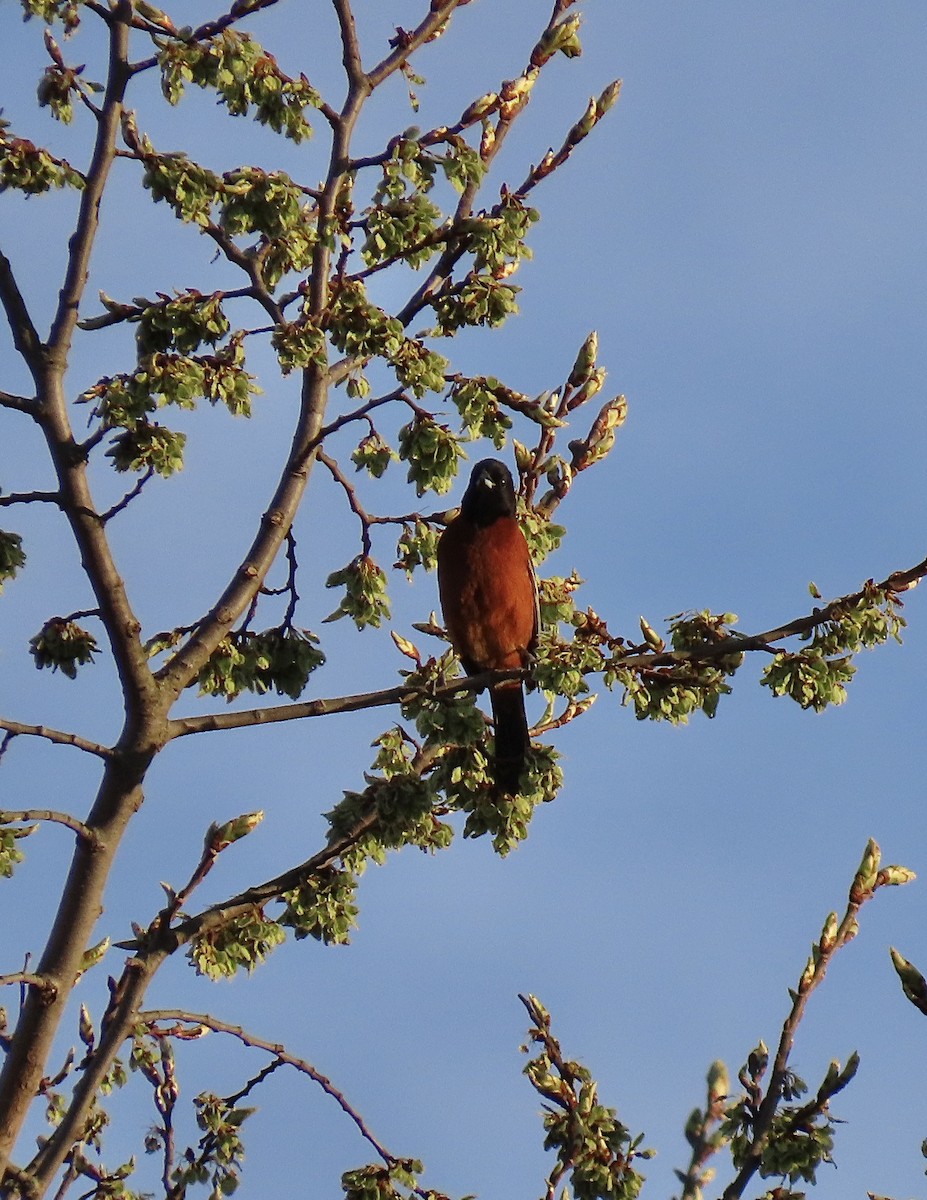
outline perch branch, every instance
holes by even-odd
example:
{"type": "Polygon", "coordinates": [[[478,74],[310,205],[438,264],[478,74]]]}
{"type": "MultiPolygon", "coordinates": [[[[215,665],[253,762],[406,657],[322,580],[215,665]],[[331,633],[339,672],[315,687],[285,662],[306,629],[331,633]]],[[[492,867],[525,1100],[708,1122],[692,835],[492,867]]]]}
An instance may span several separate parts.
{"type": "Polygon", "coordinates": [[[0,728],[15,736],[24,735],[42,738],[61,745],[68,745],[93,755],[106,759],[111,758],[114,752],[111,748],[71,732],[58,730],[42,725],[30,725],[0,717],[0,728]]]}

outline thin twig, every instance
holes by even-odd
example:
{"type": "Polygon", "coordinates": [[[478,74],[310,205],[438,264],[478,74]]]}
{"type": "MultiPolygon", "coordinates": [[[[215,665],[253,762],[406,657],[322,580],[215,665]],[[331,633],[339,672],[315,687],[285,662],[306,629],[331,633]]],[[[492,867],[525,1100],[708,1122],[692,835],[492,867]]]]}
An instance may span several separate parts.
{"type": "Polygon", "coordinates": [[[98,607],[91,609],[85,609],[75,610],[67,615],[54,617],[52,620],[64,623],[75,621],[91,617],[101,618],[101,613],[98,607]]]}
{"type": "Polygon", "coordinates": [[[34,492],[12,493],[0,496],[0,507],[7,507],[19,504],[48,503],[61,505],[61,496],[59,492],[32,491],[34,492]]]}
{"type": "MultiPolygon", "coordinates": [[[[372,811],[359,820],[349,832],[331,842],[304,862],[265,882],[252,886],[224,901],[213,905],[190,917],[183,919],[171,929],[162,930],[164,938],[169,940],[171,951],[214,929],[221,927],[236,917],[278,899],[285,893],[297,889],[307,880],[339,860],[346,852],[354,847],[375,825],[379,817],[372,811]]],[[[125,949],[137,948],[134,943],[120,943],[125,949]]]]}
{"type": "MultiPolygon", "coordinates": [[[[22,357],[36,382],[36,386],[40,386],[40,379],[44,349],[12,270],[10,260],[0,251],[0,298],[6,313],[15,347],[22,357]]],[[[14,402],[21,398],[10,396],[5,406],[34,414],[37,406],[29,404],[25,408],[14,402]]]]}
{"type": "MultiPolygon", "coordinates": [[[[826,942],[823,937],[816,946],[797,987],[790,990],[792,1005],[783,1024],[766,1092],[758,1107],[751,1129],[751,1143],[744,1162],[736,1177],[724,1190],[721,1200],[740,1200],[748,1183],[760,1168],[783,1092],[796,1033],[811,995],[820,985],[835,954],[857,935],[860,906],[872,896],[883,880],[881,875],[877,875],[871,888],[859,891],[860,872],[851,886],[848,905],[840,923],[826,942]]],[[[800,1121],[803,1117],[817,1115],[822,1109],[822,1104],[816,1099],[798,1109],[794,1115],[800,1121]]]]}
{"type": "MultiPolygon", "coordinates": [[[[169,738],[173,739],[202,732],[226,730],[341,713],[346,713],[410,702],[423,693],[405,684],[377,691],[250,710],[209,714],[175,719],[169,723],[169,738]]],[[[429,697],[448,698],[457,693],[481,691],[493,682],[524,678],[527,671],[507,671],[485,672],[475,676],[463,677],[428,691],[429,697]]]]}
{"type": "Polygon", "coordinates": [[[154,467],[149,467],[131,490],[126,493],[120,501],[100,515],[100,522],[104,524],[121,512],[135,499],[139,496],[145,486],[155,475],[154,467]]]}
{"type": "Polygon", "coordinates": [[[28,415],[34,414],[36,407],[36,399],[21,396],[0,390],[0,407],[20,411],[28,415]]]}
{"type": "Polygon", "coordinates": [[[0,975],[0,986],[4,986],[23,985],[29,987],[34,987],[44,991],[50,986],[49,981],[45,978],[36,974],[25,971],[21,971],[0,975]]]}
{"type": "Polygon", "coordinates": [[[361,419],[366,419],[369,413],[377,408],[403,398],[403,389],[399,387],[390,393],[368,401],[356,409],[342,415],[321,429],[315,440],[315,444],[321,444],[322,441],[348,424],[361,419]]]}
{"type": "Polygon", "coordinates": [[[274,1056],[275,1063],[288,1065],[308,1077],[320,1087],[324,1093],[334,1100],[355,1125],[363,1137],[387,1165],[392,1165],[401,1160],[388,1151],[369,1129],[359,1112],[350,1104],[344,1095],[330,1080],[307,1061],[288,1052],[283,1044],[271,1042],[248,1032],[240,1026],[230,1024],[208,1014],[193,1013],[178,1009],[145,1010],[138,1014],[139,1023],[147,1024],[154,1035],[160,1037],[171,1037],[175,1030],[163,1027],[163,1022],[177,1022],[202,1026],[215,1032],[228,1034],[249,1047],[265,1051],[274,1056]]]}
{"type": "Polygon", "coordinates": [[[448,0],[436,7],[434,3],[430,6],[433,10],[423,19],[415,29],[405,34],[399,40],[393,51],[368,73],[367,78],[371,90],[378,87],[385,79],[403,67],[415,50],[432,38],[447,21],[463,0],[448,0]]]}
{"type": "Polygon", "coordinates": [[[287,629],[291,628],[294,615],[300,597],[296,585],[298,570],[296,539],[291,527],[287,534],[286,541],[287,545],[286,554],[288,569],[288,576],[285,588],[290,593],[282,625],[287,629]]]}
{"type": "Polygon", "coordinates": [[[319,448],[317,452],[317,458],[329,471],[336,483],[340,485],[344,492],[351,509],[359,519],[361,526],[362,553],[367,557],[371,551],[371,543],[370,528],[372,521],[358,498],[356,490],[351,482],[345,475],[336,460],[319,448]]]}
{"type": "Polygon", "coordinates": [[[8,730],[4,732],[2,739],[0,739],[0,762],[1,762],[14,738],[18,736],[16,732],[8,730]]]}
{"type": "Polygon", "coordinates": [[[0,717],[0,728],[13,735],[24,735],[42,738],[57,744],[70,746],[104,759],[110,759],[114,753],[113,749],[71,732],[57,730],[44,725],[30,725],[0,717]]]}
{"type": "Polygon", "coordinates": [[[70,829],[79,836],[93,843],[98,840],[97,835],[77,818],[65,812],[55,810],[43,809],[9,810],[0,809],[0,826],[15,823],[46,822],[60,824],[70,829]]]}

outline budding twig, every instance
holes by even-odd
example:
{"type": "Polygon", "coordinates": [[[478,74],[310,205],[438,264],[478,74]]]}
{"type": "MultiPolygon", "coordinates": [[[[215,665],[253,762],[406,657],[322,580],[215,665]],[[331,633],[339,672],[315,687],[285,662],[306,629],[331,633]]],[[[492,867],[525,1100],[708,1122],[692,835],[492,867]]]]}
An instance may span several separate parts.
{"type": "Polygon", "coordinates": [[[147,1025],[152,1036],[163,1038],[182,1035],[183,1027],[189,1025],[198,1026],[233,1037],[246,1046],[265,1051],[273,1056],[272,1062],[241,1091],[228,1099],[234,1103],[242,1098],[269,1073],[281,1065],[290,1066],[316,1083],[326,1095],[333,1099],[356,1126],[363,1137],[388,1166],[400,1161],[398,1157],[390,1153],[369,1129],[360,1113],[351,1105],[343,1093],[329,1079],[306,1060],[290,1053],[283,1044],[269,1041],[247,1031],[242,1027],[225,1022],[206,1013],[195,1013],[177,1009],[144,1010],[138,1014],[139,1023],[147,1025]]]}

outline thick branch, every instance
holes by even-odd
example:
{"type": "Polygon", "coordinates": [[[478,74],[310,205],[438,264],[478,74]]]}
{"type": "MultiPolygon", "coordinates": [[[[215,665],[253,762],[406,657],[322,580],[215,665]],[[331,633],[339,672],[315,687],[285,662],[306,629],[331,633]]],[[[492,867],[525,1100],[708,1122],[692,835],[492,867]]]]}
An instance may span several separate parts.
{"type": "Polygon", "coordinates": [[[131,5],[120,0],[110,25],[110,46],[107,85],[100,114],[94,150],[81,201],[76,231],[70,241],[67,270],[48,344],[49,360],[63,368],[79,314],[79,306],[88,280],[91,256],[99,225],[99,209],[115,154],[116,137],[121,121],[125,91],[130,75],[127,64],[129,26],[127,22],[131,17],[131,5]]]}
{"type": "MultiPolygon", "coordinates": [[[[99,840],[79,838],[49,937],[36,972],[48,979],[54,996],[38,996],[33,988],[27,996],[0,1075],[0,1180],[9,1154],[38,1091],[54,1039],[102,905],[103,890],[124,829],[142,801],[141,784],[150,760],[164,742],[163,703],[156,689],[139,635],[141,628],[127,597],[88,486],[86,463],[71,431],[64,385],[70,346],[89,272],[90,258],[99,222],[99,206],[112,163],[128,77],[127,53],[132,4],[120,0],[108,11],[109,67],[95,142],[50,339],[38,370],[39,419],[57,475],[63,508],[70,525],[109,640],[122,688],[126,719],[121,738],[112,750],[72,735],[4,721],[1,728],[79,747],[104,759],[107,766],[86,823],[99,840]]],[[[41,1194],[75,1139],[62,1146],[64,1121],[39,1155],[52,1173],[36,1177],[36,1194],[41,1194]]],[[[99,1081],[89,1072],[77,1086],[81,1089],[88,1080],[94,1095],[99,1081]]]]}
{"type": "Polygon", "coordinates": [[[138,1011],[152,977],[164,958],[164,953],[150,956],[145,962],[133,960],[127,965],[101,1026],[101,1038],[74,1088],[70,1104],[61,1121],[43,1144],[26,1169],[26,1175],[33,1179],[36,1193],[40,1195],[48,1188],[71,1148],[80,1137],[88,1113],[102,1082],[122,1044],[130,1036],[137,1021],[138,1011]]]}
{"type": "Polygon", "coordinates": [[[351,88],[369,91],[369,85],[363,69],[355,22],[351,6],[350,0],[333,0],[335,10],[339,24],[342,46],[342,59],[351,88]]]}

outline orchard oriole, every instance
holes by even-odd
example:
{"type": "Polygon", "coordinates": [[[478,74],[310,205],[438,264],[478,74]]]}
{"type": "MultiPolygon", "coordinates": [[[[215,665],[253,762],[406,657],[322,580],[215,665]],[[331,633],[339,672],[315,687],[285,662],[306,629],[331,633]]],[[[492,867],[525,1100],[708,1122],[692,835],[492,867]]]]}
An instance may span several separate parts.
{"type": "MultiPolygon", "coordinates": [[[[486,459],[475,465],[458,514],[446,527],[439,540],[437,552],[439,594],[449,639],[469,676],[493,669],[516,669],[526,667],[536,641],[538,629],[537,586],[527,543],[517,521],[515,490],[510,470],[499,460],[486,459]]],[[[521,680],[512,680],[491,685],[490,695],[495,728],[494,777],[497,787],[509,793],[517,793],[530,742],[521,680]]]]}

